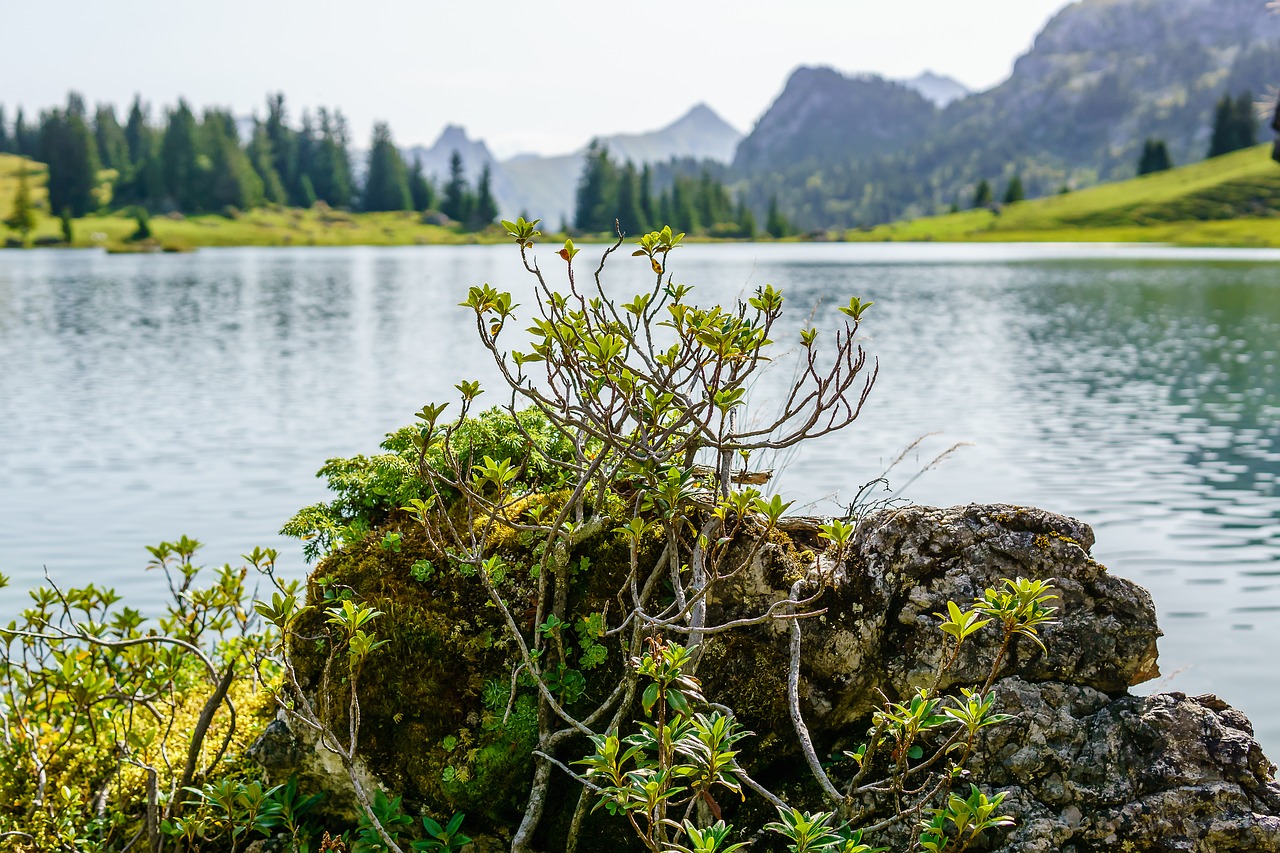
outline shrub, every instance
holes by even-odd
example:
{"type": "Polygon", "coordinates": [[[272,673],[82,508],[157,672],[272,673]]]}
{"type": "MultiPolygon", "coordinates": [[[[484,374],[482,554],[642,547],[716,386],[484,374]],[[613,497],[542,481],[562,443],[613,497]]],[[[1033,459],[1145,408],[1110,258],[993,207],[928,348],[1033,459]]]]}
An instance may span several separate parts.
{"type": "MultiPolygon", "coordinates": [[[[538,222],[503,222],[535,284],[529,345],[509,347],[518,308],[510,292],[472,286],[463,304],[474,315],[478,338],[493,358],[511,402],[478,417],[471,414],[481,386],[463,380],[456,419],[443,419],[448,403],[427,404],[418,414],[419,425],[388,437],[389,456],[330,462],[324,470],[340,497],[295,519],[289,531],[337,543],[334,533],[358,522],[371,527],[401,511],[439,560],[414,561],[414,576],[446,571],[478,585],[505,627],[517,676],[495,707],[531,698],[539,707],[533,783],[511,849],[528,851],[552,787],[568,784],[582,791],[564,842],[571,851],[592,802],[625,819],[647,850],[729,850],[731,825],[694,817],[697,803],[717,809],[714,791],[753,791],[777,807],[780,820],[769,826],[797,850],[867,851],[861,835],[922,815],[920,849],[964,848],[986,830],[1009,822],[997,812],[1001,797],[951,791],[981,729],[1002,721],[989,691],[1014,635],[1031,635],[1052,615],[1052,591],[1045,582],[1010,581],[965,609],[954,603],[939,618],[953,645],[941,669],[949,668],[970,636],[993,622],[1004,632],[985,686],[948,697],[927,689],[878,713],[864,745],[844,755],[844,773],[822,766],[801,713],[798,682],[803,617],[816,612],[824,586],[810,577],[796,580],[788,598],[749,618],[721,624],[708,619],[708,602],[752,561],[789,506],[745,483],[768,481],[767,473],[748,470],[753,453],[790,447],[846,426],[857,417],[875,379],[854,336],[869,303],[850,299],[830,357],[820,357],[816,327],[801,331],[798,377],[773,423],[748,423],[740,417],[753,376],[767,361],[784,296],[769,284],[732,306],[697,307],[670,270],[683,236],[667,228],[644,235],[633,252],[653,272],[652,288],[626,302],[607,297],[601,273],[623,240],[608,247],[593,273],[580,277],[571,239],[556,252],[567,284],[552,288],[532,251],[538,222]],[[696,668],[707,636],[785,619],[791,638],[787,699],[796,739],[829,811],[797,811],[750,777],[737,758],[744,733],[731,711],[703,694],[696,668]],[[616,611],[593,608],[578,557],[607,539],[621,543],[630,555],[616,611]],[[877,791],[894,804],[891,820],[855,829],[859,796],[877,791]],[[601,701],[585,688],[605,660],[622,661],[619,680],[601,701]],[[558,748],[585,735],[595,747],[576,771],[555,756],[558,748]],[[536,582],[532,620],[517,616],[510,602],[527,591],[536,582]],[[512,441],[476,441],[476,434],[497,425],[512,441]],[[514,536],[529,547],[518,554],[503,545],[514,536]]],[[[358,673],[377,643],[361,627],[381,614],[349,603],[328,620],[339,625],[327,668],[345,647],[352,719],[358,719],[358,673]]],[[[855,526],[836,519],[823,527],[827,566],[843,560],[855,526]]],[[[298,603],[286,597],[269,617],[287,635],[298,603]]],[[[354,759],[358,730],[332,746],[346,764],[354,759]]],[[[324,728],[332,722],[304,707],[306,723],[324,728]]]]}

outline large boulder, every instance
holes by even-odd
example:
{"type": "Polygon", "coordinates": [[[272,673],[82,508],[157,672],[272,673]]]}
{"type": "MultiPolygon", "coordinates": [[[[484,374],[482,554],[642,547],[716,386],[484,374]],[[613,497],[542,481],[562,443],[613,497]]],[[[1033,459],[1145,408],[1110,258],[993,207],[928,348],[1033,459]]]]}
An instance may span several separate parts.
{"type": "MultiPolygon", "coordinates": [[[[1060,619],[1042,630],[1045,649],[1026,637],[1014,640],[994,682],[1000,709],[1015,719],[989,730],[972,762],[973,778],[989,791],[1008,791],[1003,807],[1018,823],[983,840],[1000,851],[1101,850],[1280,851],[1280,789],[1245,717],[1214,697],[1132,696],[1127,688],[1156,676],[1156,617],[1149,593],[1092,560],[1093,532],[1079,521],[1032,508],[971,505],[946,509],[910,507],[883,510],[860,520],[853,542],[839,560],[819,546],[816,523],[792,520],[786,531],[754,549],[757,556],[710,602],[709,617],[724,620],[758,613],[796,589],[821,596],[815,604],[826,612],[802,620],[801,706],[821,755],[836,754],[865,738],[873,710],[936,682],[944,689],[984,683],[993,663],[992,643],[970,642],[953,668],[938,676],[945,649],[937,617],[949,600],[964,605],[1005,578],[1053,579],[1060,619]]],[[[367,769],[417,807],[439,815],[475,798],[465,784],[422,782],[413,767],[436,773],[449,759],[440,742],[460,725],[474,725],[486,712],[478,694],[487,681],[508,671],[510,651],[495,633],[479,647],[471,635],[455,633],[413,645],[400,642],[388,676],[402,695],[417,678],[417,696],[447,692],[427,682],[447,673],[448,707],[424,711],[382,698],[363,719],[371,743],[392,742],[410,758],[374,748],[365,755],[367,769]]],[[[787,710],[786,687],[790,622],[773,622],[708,637],[699,671],[708,697],[732,708],[757,737],[745,742],[744,759],[752,775],[811,809],[820,805],[799,754],[787,710]]],[[[497,627],[475,600],[446,589],[427,596],[389,579],[411,555],[388,560],[383,573],[344,574],[354,593],[415,626],[469,624],[483,635],[497,627]]],[[[518,802],[529,779],[514,760],[487,776],[483,796],[493,803],[518,802]]],[[[617,565],[606,542],[592,559],[598,591],[617,590],[617,565]]],[[[769,807],[751,798],[730,816],[748,829],[771,817],[769,807]]],[[[564,795],[544,818],[548,846],[576,797],[564,795]]],[[[317,774],[324,763],[318,755],[291,742],[284,752],[317,774]]],[[[487,814],[492,843],[504,834],[500,809],[487,814]]],[[[912,830],[902,824],[881,842],[904,843],[912,830]]],[[[475,749],[491,749],[489,742],[477,734],[475,749]]],[[[368,691],[384,688],[365,675],[368,691]]],[[[341,560],[316,570],[331,573],[341,560]]]]}

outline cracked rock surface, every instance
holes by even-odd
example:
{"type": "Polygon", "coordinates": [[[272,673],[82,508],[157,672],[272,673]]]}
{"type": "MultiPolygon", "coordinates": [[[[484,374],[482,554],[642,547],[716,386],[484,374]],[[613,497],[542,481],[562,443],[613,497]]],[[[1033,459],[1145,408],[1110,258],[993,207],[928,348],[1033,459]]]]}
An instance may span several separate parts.
{"type": "MultiPolygon", "coordinates": [[[[963,606],[1004,577],[1053,578],[1059,601],[1058,623],[1041,631],[1047,650],[1019,637],[995,687],[998,710],[1015,719],[989,729],[973,762],[974,776],[988,792],[1008,791],[1002,810],[1017,819],[1015,828],[985,834],[986,847],[1006,853],[1110,851],[1280,851],[1280,787],[1246,716],[1216,697],[1165,693],[1146,697],[1130,695],[1127,688],[1158,676],[1156,642],[1160,634],[1151,597],[1142,587],[1107,571],[1089,555],[1095,538],[1087,524],[1038,509],[998,505],[973,505],[949,508],[909,507],[883,511],[863,520],[845,564],[834,572],[826,616],[805,622],[803,667],[810,699],[806,713],[816,738],[831,744],[861,740],[880,693],[897,700],[932,682],[944,648],[936,614],[952,599],[963,606]]],[[[946,689],[981,683],[989,672],[991,648],[974,642],[941,684],[946,689]]]]}

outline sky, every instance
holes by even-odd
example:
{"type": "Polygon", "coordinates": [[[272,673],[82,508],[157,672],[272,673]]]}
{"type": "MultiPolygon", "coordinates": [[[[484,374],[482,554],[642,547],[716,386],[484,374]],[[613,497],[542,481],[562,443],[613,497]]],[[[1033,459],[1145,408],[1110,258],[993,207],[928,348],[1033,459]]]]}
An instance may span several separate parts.
{"type": "Polygon", "coordinates": [[[562,153],[578,148],[595,135],[656,130],[703,101],[738,129],[748,132],[798,65],[828,65],[845,72],[874,72],[902,79],[930,70],[954,77],[972,89],[986,89],[1004,79],[1046,21],[1069,0],[687,0],[683,2],[604,3],[579,0],[438,2],[434,0],[217,0],[114,0],[110,3],[71,0],[62,4],[5,2],[5,32],[0,55],[0,99],[11,121],[17,104],[31,112],[65,101],[67,90],[78,90],[89,103],[111,102],[123,113],[136,92],[158,108],[185,96],[193,106],[220,105],[241,114],[261,113],[267,92],[282,91],[295,120],[303,107],[338,106],[349,118],[357,146],[366,147],[373,122],[387,120],[400,145],[431,144],[447,124],[460,124],[501,157],[521,152],[562,153]]]}

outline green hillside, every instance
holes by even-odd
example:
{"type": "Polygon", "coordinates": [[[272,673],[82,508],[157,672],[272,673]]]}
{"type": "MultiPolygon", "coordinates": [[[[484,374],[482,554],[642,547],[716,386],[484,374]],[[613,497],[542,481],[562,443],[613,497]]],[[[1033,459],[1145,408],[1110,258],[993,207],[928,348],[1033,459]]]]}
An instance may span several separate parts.
{"type": "Polygon", "coordinates": [[[845,239],[876,241],[1079,241],[1166,242],[1183,245],[1230,246],[1280,246],[1280,165],[1271,159],[1271,146],[1263,145],[1160,173],[1010,205],[996,211],[984,209],[913,220],[846,232],[845,239]]]}

